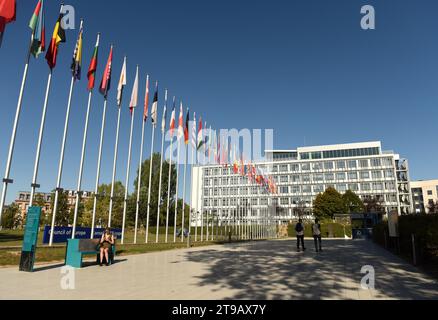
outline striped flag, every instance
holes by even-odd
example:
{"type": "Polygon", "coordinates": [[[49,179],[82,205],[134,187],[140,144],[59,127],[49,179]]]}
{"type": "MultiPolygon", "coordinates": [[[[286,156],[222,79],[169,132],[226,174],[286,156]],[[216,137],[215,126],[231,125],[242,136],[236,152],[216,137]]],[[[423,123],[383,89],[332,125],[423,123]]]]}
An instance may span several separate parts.
{"type": "Polygon", "coordinates": [[[126,57],[125,55],[124,59],[118,85],[117,101],[117,105],[120,107],[122,103],[122,101],[124,89],[127,83],[126,68],[126,57]]]}
{"type": "Polygon", "coordinates": [[[187,146],[189,143],[189,125],[190,119],[189,112],[189,108],[187,108],[186,121],[184,129],[184,133],[185,143],[187,146]]]}
{"type": "Polygon", "coordinates": [[[202,117],[200,117],[198,132],[198,136],[197,138],[198,142],[197,149],[198,151],[204,144],[203,134],[202,123],[202,117]]]}
{"type": "Polygon", "coordinates": [[[98,62],[98,50],[99,44],[100,34],[98,34],[95,47],[93,54],[87,74],[88,82],[88,87],[87,87],[89,91],[93,90],[95,85],[95,80],[98,62]]]}
{"type": "Polygon", "coordinates": [[[183,119],[183,105],[181,101],[180,106],[179,120],[178,125],[178,132],[177,139],[179,140],[183,138],[184,136],[183,119]]]}
{"type": "Polygon", "coordinates": [[[113,46],[111,46],[109,55],[105,69],[103,75],[99,90],[102,95],[106,98],[111,86],[111,78],[112,68],[113,50],[113,46]]]}
{"type": "MultiPolygon", "coordinates": [[[[61,10],[61,12],[55,25],[54,31],[53,32],[51,41],[47,52],[45,57],[50,68],[53,69],[56,67],[57,58],[59,45],[61,43],[65,43],[66,41],[65,31],[63,28],[62,23],[61,23],[64,16],[64,15],[61,10]]],[[[62,11],[62,7],[61,5],[61,9],[62,11]]]]}
{"type": "Polygon", "coordinates": [[[132,116],[134,107],[137,107],[138,101],[138,86],[139,78],[138,80],[139,74],[139,68],[137,65],[136,71],[136,75],[132,91],[130,105],[129,107],[131,115],[132,116]]]}
{"type": "Polygon", "coordinates": [[[154,98],[152,105],[151,112],[151,121],[154,126],[156,126],[157,122],[157,117],[158,99],[158,82],[156,82],[154,98]]]}
{"type": "Polygon", "coordinates": [[[16,4],[15,0],[0,0],[0,45],[1,47],[2,40],[6,25],[7,24],[16,20],[16,4]]]}
{"type": "Polygon", "coordinates": [[[164,135],[165,132],[166,125],[167,113],[167,101],[168,93],[166,88],[165,93],[165,103],[162,118],[161,130],[164,135]]]}
{"type": "Polygon", "coordinates": [[[173,138],[175,127],[176,116],[176,112],[175,97],[173,97],[173,107],[171,116],[170,121],[170,127],[169,125],[170,131],[170,137],[173,138]]]}
{"type": "Polygon", "coordinates": [[[193,126],[192,124],[191,135],[191,142],[193,149],[196,149],[197,145],[197,139],[196,128],[197,130],[196,123],[196,113],[194,113],[193,126]]]}
{"type": "Polygon", "coordinates": [[[71,67],[72,74],[73,76],[76,80],[80,80],[81,78],[82,58],[83,35],[83,22],[81,21],[79,33],[77,42],[74,51],[71,67]]]}
{"type": "Polygon", "coordinates": [[[146,82],[145,98],[144,101],[144,109],[143,120],[146,121],[147,121],[148,116],[149,100],[149,75],[147,75],[146,82]]]}

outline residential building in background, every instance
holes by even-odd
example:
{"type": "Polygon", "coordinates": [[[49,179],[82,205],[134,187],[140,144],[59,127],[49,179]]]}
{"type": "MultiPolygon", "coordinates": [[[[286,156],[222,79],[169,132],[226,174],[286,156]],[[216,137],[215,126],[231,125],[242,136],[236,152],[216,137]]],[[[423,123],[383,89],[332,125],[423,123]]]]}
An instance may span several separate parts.
{"type": "Polygon", "coordinates": [[[238,174],[234,174],[232,167],[219,165],[195,166],[192,179],[193,186],[192,202],[195,216],[199,217],[201,212],[217,217],[223,221],[231,219],[241,207],[245,207],[245,215],[258,216],[268,208],[278,222],[285,222],[297,217],[297,212],[303,205],[310,213],[317,194],[324,192],[329,187],[333,187],[341,193],[352,190],[364,200],[368,197],[374,197],[385,209],[386,213],[395,211],[401,215],[413,212],[412,198],[410,183],[408,161],[395,152],[382,150],[381,142],[368,142],[310,147],[302,147],[295,150],[269,150],[265,152],[266,162],[252,163],[261,171],[268,172],[273,176],[278,188],[278,194],[269,194],[265,192],[255,183],[251,183],[247,177],[242,177],[238,174]]]}
{"type": "Polygon", "coordinates": [[[429,213],[429,206],[434,203],[437,204],[438,202],[438,179],[434,180],[420,181],[412,181],[411,186],[413,198],[414,209],[415,213],[429,213]]]}

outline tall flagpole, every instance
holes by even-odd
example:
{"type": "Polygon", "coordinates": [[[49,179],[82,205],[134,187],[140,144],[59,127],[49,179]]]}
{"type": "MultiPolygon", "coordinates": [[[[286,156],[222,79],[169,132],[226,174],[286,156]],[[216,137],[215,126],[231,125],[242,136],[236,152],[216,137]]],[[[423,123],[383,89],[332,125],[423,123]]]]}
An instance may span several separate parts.
{"type": "Polygon", "coordinates": [[[192,182],[193,176],[193,163],[195,162],[194,158],[195,156],[194,151],[196,148],[197,143],[195,142],[197,141],[196,130],[197,126],[196,121],[196,113],[194,113],[193,124],[191,128],[192,133],[191,136],[192,147],[191,162],[192,162],[190,168],[190,178],[189,185],[190,183],[189,193],[190,191],[189,200],[189,214],[188,231],[189,229],[187,240],[188,244],[188,248],[190,245],[191,228],[192,220],[192,211],[193,207],[192,196],[193,180],[192,182]]]}
{"type": "Polygon", "coordinates": [[[10,171],[15,144],[17,128],[21,112],[22,102],[25,87],[27,79],[28,70],[30,59],[30,48],[32,44],[34,36],[32,34],[27,57],[25,65],[17,104],[15,117],[11,136],[8,155],[6,166],[5,173],[3,180],[3,186],[2,193],[0,201],[0,231],[1,229],[1,219],[5,202],[7,191],[8,184],[13,183],[13,181],[10,177],[10,171]]]}
{"type": "MultiPolygon", "coordinates": [[[[137,242],[137,235],[138,221],[139,211],[140,201],[140,197],[142,170],[143,153],[144,145],[144,135],[147,112],[145,112],[143,117],[142,120],[142,132],[141,139],[140,158],[138,172],[137,191],[136,210],[135,221],[134,240],[134,244],[138,243],[137,242]]],[[[149,76],[148,74],[146,78],[145,108],[147,111],[148,105],[149,82],[149,76]]]]}
{"type": "Polygon", "coordinates": [[[172,167],[173,145],[173,133],[174,129],[175,113],[176,113],[175,106],[175,97],[173,97],[173,109],[171,117],[170,132],[170,157],[169,162],[168,183],[167,197],[166,218],[166,224],[165,239],[165,243],[168,243],[168,230],[169,226],[170,198],[171,187],[172,167]]]}
{"type": "MultiPolygon", "coordinates": [[[[186,147],[185,154],[184,173],[183,180],[183,193],[182,218],[181,237],[181,242],[184,242],[184,226],[185,210],[186,204],[185,200],[186,190],[186,178],[187,172],[188,152],[188,140],[186,144],[185,142],[186,147]]],[[[186,120],[186,125],[187,135],[189,135],[188,129],[189,130],[187,121],[186,120]]],[[[189,119],[189,109],[187,109],[187,119],[189,119]]]]}
{"type": "MultiPolygon", "coordinates": [[[[175,162],[177,174],[176,179],[176,187],[175,202],[174,221],[174,243],[176,242],[176,238],[177,218],[178,201],[179,181],[179,172],[180,162],[179,164],[180,158],[180,145],[181,143],[179,134],[178,132],[176,143],[177,141],[177,159],[175,162]]],[[[181,115],[181,110],[180,113],[181,115]]]]}
{"type": "Polygon", "coordinates": [[[136,75],[130,102],[131,120],[130,133],[129,144],[127,164],[126,175],[125,186],[124,203],[123,210],[122,225],[122,229],[121,244],[124,244],[125,228],[126,221],[127,205],[128,198],[129,180],[131,160],[132,148],[133,130],[134,126],[135,110],[137,105],[138,93],[138,80],[139,66],[137,65],[136,71],[136,75]]]}
{"type": "Polygon", "coordinates": [[[154,99],[151,111],[152,132],[151,139],[151,150],[149,174],[148,192],[147,211],[146,228],[145,243],[148,243],[149,235],[149,224],[150,216],[151,196],[152,174],[153,164],[154,148],[155,132],[157,117],[158,92],[158,82],[156,82],[156,86],[154,99]]]}
{"type": "Polygon", "coordinates": [[[165,132],[165,126],[167,107],[167,89],[165,89],[165,103],[163,112],[162,123],[162,133],[161,154],[160,166],[159,179],[159,187],[158,191],[157,208],[157,216],[156,237],[156,243],[158,243],[159,239],[159,232],[160,212],[162,199],[161,198],[162,177],[163,161],[164,146],[165,132]]]}

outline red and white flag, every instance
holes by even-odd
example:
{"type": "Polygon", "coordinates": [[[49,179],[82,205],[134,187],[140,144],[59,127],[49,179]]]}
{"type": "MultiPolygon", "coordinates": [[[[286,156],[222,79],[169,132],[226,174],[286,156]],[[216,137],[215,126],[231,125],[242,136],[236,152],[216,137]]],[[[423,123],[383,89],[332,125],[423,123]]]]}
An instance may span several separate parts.
{"type": "Polygon", "coordinates": [[[130,107],[130,112],[132,116],[133,110],[136,106],[137,108],[138,100],[138,86],[139,78],[138,80],[139,74],[139,68],[137,65],[136,71],[136,75],[135,79],[131,96],[130,107]]]}
{"type": "Polygon", "coordinates": [[[178,133],[177,138],[178,140],[184,137],[183,117],[183,105],[181,101],[180,106],[179,120],[178,125],[178,133]]]}
{"type": "Polygon", "coordinates": [[[169,128],[170,132],[170,137],[173,138],[175,128],[176,114],[175,107],[176,109],[175,102],[175,97],[173,97],[173,107],[170,120],[170,124],[169,128]]]}

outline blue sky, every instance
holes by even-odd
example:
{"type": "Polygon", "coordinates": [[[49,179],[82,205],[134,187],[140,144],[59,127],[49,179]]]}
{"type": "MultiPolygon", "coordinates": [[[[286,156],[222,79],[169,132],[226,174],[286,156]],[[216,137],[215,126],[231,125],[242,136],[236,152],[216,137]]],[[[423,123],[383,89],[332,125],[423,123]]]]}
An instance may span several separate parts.
{"type": "MultiPolygon", "coordinates": [[[[114,43],[113,84],[108,109],[101,182],[110,183],[116,119],[115,95],[123,54],[128,54],[128,85],[123,108],[117,180],[125,181],[130,116],[127,107],[136,65],[140,63],[141,77],[140,96],[144,94],[145,73],[159,80],[161,88],[169,88],[169,94],[181,98],[195,111],[216,128],[274,128],[275,148],[290,149],[300,146],[382,140],[384,148],[394,150],[410,160],[411,179],[437,178],[438,155],[436,126],[438,113],[438,2],[431,0],[389,0],[383,1],[359,0],[209,1],[194,0],[180,1],[107,1],[101,0],[87,1],[71,0],[65,2],[75,6],[77,19],[84,17],[84,74],[88,66],[97,32],[102,32],[98,76],[100,80],[110,43],[114,43]],[[376,31],[365,31],[360,28],[361,5],[372,4],[376,10],[376,31]]],[[[30,32],[27,26],[37,0],[18,1],[17,22],[8,25],[0,53],[0,172],[3,177],[12,125],[30,32]]],[[[19,190],[29,190],[48,69],[45,59],[31,60],[11,175],[15,182],[9,189],[7,203],[11,202],[19,190]]],[[[44,192],[54,189],[70,78],[69,67],[78,31],[67,31],[68,42],[61,47],[48,108],[46,131],[42,151],[39,181],[44,192]]],[[[63,181],[63,188],[75,188],[76,184],[87,98],[86,79],[77,84],[74,94],[63,181]]],[[[103,98],[95,93],[92,109],[83,185],[86,190],[93,190],[103,98]]],[[[49,39],[59,10],[59,1],[46,1],[46,30],[49,39]]],[[[139,157],[140,121],[138,117],[134,131],[131,189],[139,157]]],[[[149,156],[150,130],[150,124],[146,129],[145,157],[149,156]]]]}

